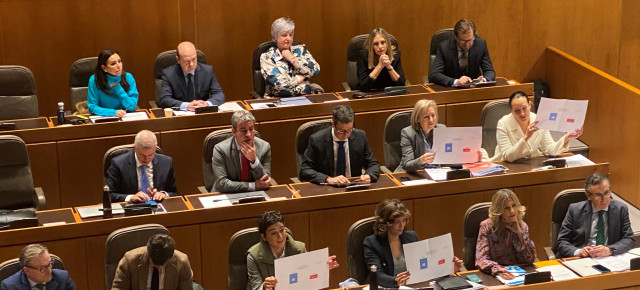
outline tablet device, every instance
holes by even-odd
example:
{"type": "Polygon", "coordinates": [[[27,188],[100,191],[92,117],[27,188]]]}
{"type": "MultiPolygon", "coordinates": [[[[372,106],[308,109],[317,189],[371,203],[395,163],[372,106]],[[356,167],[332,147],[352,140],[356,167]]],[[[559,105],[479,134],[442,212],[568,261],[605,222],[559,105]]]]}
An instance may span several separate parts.
{"type": "Polygon", "coordinates": [[[218,112],[218,106],[204,106],[200,107],[196,107],[195,110],[195,114],[207,113],[211,113],[218,112]]]}
{"type": "Polygon", "coordinates": [[[393,86],[391,87],[385,87],[384,92],[385,95],[388,96],[403,95],[408,94],[408,92],[405,86],[393,86]]]}
{"type": "Polygon", "coordinates": [[[529,273],[525,275],[524,280],[524,285],[534,284],[539,283],[547,282],[551,281],[551,272],[549,271],[545,271],[543,272],[539,272],[529,273]]]}

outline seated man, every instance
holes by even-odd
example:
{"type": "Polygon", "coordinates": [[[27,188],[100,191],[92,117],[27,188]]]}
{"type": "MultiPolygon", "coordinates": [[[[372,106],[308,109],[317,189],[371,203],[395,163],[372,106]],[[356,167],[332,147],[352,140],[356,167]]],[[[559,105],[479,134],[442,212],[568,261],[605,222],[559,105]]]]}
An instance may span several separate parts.
{"type": "Polygon", "coordinates": [[[168,196],[176,196],[177,191],[171,157],[161,154],[156,154],[157,139],[153,132],[146,130],[142,130],[135,137],[134,146],[134,150],[120,155],[112,159],[110,166],[107,171],[107,184],[110,188],[111,198],[112,202],[121,202],[125,201],[138,202],[143,202],[151,200],[158,201],[162,200],[168,196]]]}
{"type": "Polygon", "coordinates": [[[309,181],[315,183],[349,183],[348,177],[359,177],[362,182],[376,182],[380,171],[380,167],[370,148],[364,131],[354,128],[354,114],[352,109],[345,105],[339,105],[333,109],[332,127],[318,131],[309,137],[308,146],[304,154],[304,159],[300,167],[299,178],[303,181],[309,181]],[[361,170],[365,168],[365,174],[362,174],[361,170]]]}
{"type": "Polygon", "coordinates": [[[214,181],[213,191],[233,193],[231,192],[243,192],[259,190],[264,190],[270,186],[271,152],[269,143],[255,136],[255,127],[254,129],[255,118],[249,111],[241,110],[234,113],[231,119],[233,136],[215,145],[212,158],[212,162],[214,181]]]}
{"type": "Polygon", "coordinates": [[[444,86],[458,86],[470,83],[475,80],[481,82],[495,80],[495,72],[488,52],[487,45],[485,40],[475,35],[476,31],[476,27],[472,21],[465,19],[461,19],[454,25],[454,37],[440,43],[432,67],[430,71],[429,80],[434,83],[444,86]]]}
{"type": "Polygon", "coordinates": [[[70,277],[67,271],[58,269],[52,269],[53,263],[48,251],[47,247],[39,244],[30,244],[23,248],[20,254],[19,259],[21,270],[9,277],[3,280],[1,284],[1,290],[43,289],[71,289],[75,290],[76,286],[70,277]]]}
{"type": "Polygon", "coordinates": [[[619,201],[611,199],[610,183],[607,177],[598,174],[594,174],[586,179],[585,189],[588,200],[571,204],[568,209],[554,247],[557,258],[563,258],[576,256],[583,257],[602,257],[624,253],[633,248],[634,244],[633,232],[631,228],[627,206],[619,201]]]}
{"type": "Polygon", "coordinates": [[[225,103],[225,96],[218,82],[214,72],[212,66],[205,64],[197,63],[197,51],[194,45],[190,42],[183,42],[178,45],[176,59],[178,63],[162,70],[162,89],[161,94],[156,101],[157,105],[163,108],[180,107],[180,110],[187,111],[185,110],[194,111],[196,107],[218,105],[225,103]]]}
{"type": "Polygon", "coordinates": [[[175,249],[175,242],[171,236],[164,234],[155,234],[148,241],[146,246],[136,248],[125,253],[124,257],[120,261],[116,270],[115,277],[112,285],[112,289],[162,289],[166,290],[185,289],[192,289],[193,285],[192,279],[193,275],[187,255],[175,249]]]}

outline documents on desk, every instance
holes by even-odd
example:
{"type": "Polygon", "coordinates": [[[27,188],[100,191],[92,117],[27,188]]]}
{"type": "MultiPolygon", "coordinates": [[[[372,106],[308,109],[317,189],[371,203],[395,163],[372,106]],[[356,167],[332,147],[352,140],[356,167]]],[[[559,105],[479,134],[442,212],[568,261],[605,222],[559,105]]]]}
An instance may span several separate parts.
{"type": "Polygon", "coordinates": [[[514,286],[524,284],[524,279],[527,272],[522,268],[518,266],[510,266],[506,267],[506,270],[516,277],[512,279],[505,279],[500,276],[496,276],[499,281],[506,285],[510,286],[514,286]]]}
{"type": "Polygon", "coordinates": [[[244,109],[234,101],[232,102],[227,102],[222,104],[218,106],[218,110],[219,112],[230,111],[239,111],[244,109]]]}
{"type": "Polygon", "coordinates": [[[628,252],[623,254],[619,255],[605,257],[601,257],[593,258],[596,262],[608,268],[613,272],[617,272],[626,271],[630,269],[630,261],[631,259],[640,257],[640,256],[628,252]]]}
{"type": "Polygon", "coordinates": [[[548,160],[565,159],[567,163],[567,167],[583,166],[587,165],[591,165],[595,164],[594,162],[588,159],[582,155],[581,154],[577,154],[572,156],[567,157],[557,158],[548,159],[548,160]]]}
{"type": "Polygon", "coordinates": [[[204,208],[210,208],[230,206],[234,204],[238,203],[238,201],[244,198],[262,197],[266,200],[270,199],[265,191],[256,191],[254,192],[249,192],[226,194],[218,194],[209,196],[199,197],[199,199],[202,204],[204,208]]]}
{"type": "Polygon", "coordinates": [[[468,163],[478,162],[478,151],[480,150],[482,142],[482,127],[437,127],[433,129],[433,145],[432,150],[436,153],[434,159],[433,164],[445,164],[468,163]]]}
{"type": "MultiPolygon", "coordinates": [[[[97,205],[93,206],[83,207],[77,208],[78,214],[79,214],[81,218],[86,218],[102,216],[103,212],[99,209],[102,209],[102,205],[97,205]]],[[[121,205],[122,204],[117,203],[113,203],[115,204],[112,204],[112,214],[115,215],[120,214],[124,214],[124,210],[121,205]]]]}
{"type": "Polygon", "coordinates": [[[553,131],[572,133],[583,127],[588,104],[588,100],[573,100],[561,99],[541,98],[536,116],[537,126],[540,129],[545,129],[553,131]]]}
{"type": "Polygon", "coordinates": [[[195,111],[188,111],[174,110],[173,113],[177,116],[186,116],[195,115],[195,111]]]}
{"type": "Polygon", "coordinates": [[[559,281],[573,279],[581,277],[577,275],[573,272],[567,268],[560,264],[556,264],[558,265],[553,265],[542,267],[536,269],[537,272],[544,272],[546,271],[551,272],[552,278],[555,281],[559,281]]]}
{"type": "Polygon", "coordinates": [[[403,247],[407,269],[411,274],[407,284],[414,284],[449,275],[454,269],[453,260],[454,254],[451,233],[412,243],[403,244],[403,247]]]}
{"type": "Polygon", "coordinates": [[[483,176],[488,176],[506,173],[509,170],[505,166],[490,162],[477,162],[475,163],[462,164],[464,168],[469,169],[474,177],[483,176]]]}
{"type": "Polygon", "coordinates": [[[426,168],[425,171],[434,181],[442,181],[447,180],[447,172],[451,171],[452,170],[448,167],[444,167],[440,168],[426,168]]]}
{"type": "Polygon", "coordinates": [[[424,179],[418,179],[416,180],[402,181],[402,184],[407,186],[416,185],[426,184],[431,183],[435,183],[435,181],[434,180],[424,179]]]}
{"type": "Polygon", "coordinates": [[[312,103],[307,97],[303,96],[299,96],[297,97],[290,97],[282,98],[277,102],[275,103],[277,107],[284,106],[288,106],[301,105],[312,104],[312,103]]]}
{"type": "Polygon", "coordinates": [[[142,120],[149,119],[149,118],[146,112],[128,112],[130,113],[126,113],[125,116],[121,117],[122,121],[129,121],[142,120]]]}
{"type": "Polygon", "coordinates": [[[329,266],[327,262],[329,255],[328,247],[321,249],[292,256],[280,258],[274,261],[275,277],[278,282],[277,290],[302,289],[309,290],[329,288],[329,266]]]}
{"type": "Polygon", "coordinates": [[[602,273],[592,267],[598,264],[594,259],[590,258],[582,258],[580,259],[571,260],[567,261],[563,261],[562,263],[569,268],[578,274],[583,277],[597,275],[602,273]]]}

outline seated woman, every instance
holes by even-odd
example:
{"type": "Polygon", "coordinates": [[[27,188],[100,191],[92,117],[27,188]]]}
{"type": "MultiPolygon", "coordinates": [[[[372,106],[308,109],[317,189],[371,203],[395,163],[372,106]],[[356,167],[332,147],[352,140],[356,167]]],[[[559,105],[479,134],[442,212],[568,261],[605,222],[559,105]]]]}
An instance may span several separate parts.
{"type": "Polygon", "coordinates": [[[112,116],[123,117],[126,113],[135,111],[137,104],[139,95],[136,87],[136,83],[132,75],[124,71],[121,58],[117,52],[112,50],[103,50],[98,56],[98,63],[96,67],[94,75],[90,76],[88,87],[88,106],[90,113],[102,116],[112,116]]]}
{"type": "Polygon", "coordinates": [[[573,133],[566,133],[559,141],[554,141],[548,130],[541,130],[537,127],[538,121],[531,121],[536,119],[536,114],[530,112],[531,104],[526,94],[522,90],[512,94],[509,99],[509,105],[512,113],[504,116],[498,121],[496,136],[497,140],[497,144],[494,155],[491,160],[496,161],[503,160],[508,162],[512,162],[521,158],[528,158],[539,157],[544,155],[551,156],[555,156],[568,150],[569,139],[574,138],[578,138],[582,133],[582,128],[573,133]]]}
{"type": "Polygon", "coordinates": [[[384,28],[375,28],[369,35],[364,44],[365,49],[361,50],[357,63],[358,89],[365,91],[379,89],[383,89],[390,86],[405,86],[405,78],[400,57],[400,52],[392,45],[390,36],[384,28]]]}
{"type": "MultiPolygon", "coordinates": [[[[426,167],[436,167],[431,163],[434,161],[435,155],[432,150],[433,140],[433,128],[438,127],[446,127],[441,124],[437,124],[438,120],[438,114],[436,101],[424,99],[416,103],[410,116],[411,125],[402,129],[400,147],[401,145],[402,158],[400,164],[395,170],[395,172],[413,172],[426,167]]],[[[480,149],[478,153],[478,161],[489,159],[484,149],[480,149]]]]}
{"type": "MultiPolygon", "coordinates": [[[[375,265],[377,268],[377,273],[378,285],[384,287],[397,287],[405,285],[411,274],[407,271],[403,249],[403,244],[410,243],[418,241],[418,235],[413,231],[406,231],[406,227],[410,214],[404,204],[399,199],[387,199],[378,204],[375,213],[375,219],[373,229],[375,233],[365,238],[364,243],[364,254],[367,266],[375,265]]],[[[455,256],[453,260],[454,266],[454,272],[458,272],[463,262],[455,256]]]]}
{"type": "Polygon", "coordinates": [[[525,213],[525,207],[521,205],[519,200],[515,193],[508,189],[501,189],[493,195],[491,205],[489,209],[489,218],[481,222],[476,247],[476,267],[484,272],[500,276],[505,279],[511,279],[516,278],[503,267],[507,266],[521,264],[532,264],[536,258],[536,253],[534,244],[529,235],[529,229],[526,223],[522,219],[525,213]]]}
{"type": "Polygon", "coordinates": [[[285,97],[311,93],[312,89],[308,79],[316,75],[320,72],[320,67],[307,49],[305,45],[293,45],[293,40],[295,25],[291,19],[283,18],[279,18],[274,21],[271,27],[271,34],[276,46],[271,47],[268,51],[262,54],[260,58],[261,71],[267,85],[265,92],[265,97],[274,96],[278,96],[285,97]]]}
{"type": "MultiPolygon", "coordinates": [[[[271,211],[267,211],[258,218],[258,227],[261,238],[260,242],[250,248],[247,253],[247,262],[248,282],[247,289],[257,290],[262,289],[267,290],[271,290],[275,288],[278,282],[275,277],[274,260],[279,258],[291,256],[306,252],[305,244],[294,240],[291,236],[287,234],[283,218],[279,212],[271,211]]],[[[330,270],[339,266],[336,260],[336,256],[329,256],[327,262],[328,266],[330,270]]]]}

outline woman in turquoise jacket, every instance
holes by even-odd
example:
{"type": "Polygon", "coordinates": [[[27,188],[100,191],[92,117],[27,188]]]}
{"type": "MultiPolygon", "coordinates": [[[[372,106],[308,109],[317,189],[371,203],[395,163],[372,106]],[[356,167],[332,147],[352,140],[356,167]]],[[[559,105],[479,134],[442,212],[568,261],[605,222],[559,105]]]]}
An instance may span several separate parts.
{"type": "Polygon", "coordinates": [[[88,87],[88,104],[89,110],[93,115],[123,117],[126,113],[135,111],[139,96],[134,78],[131,74],[124,71],[121,58],[117,52],[113,50],[103,50],[98,56],[98,63],[94,75],[90,77],[88,87]]]}

